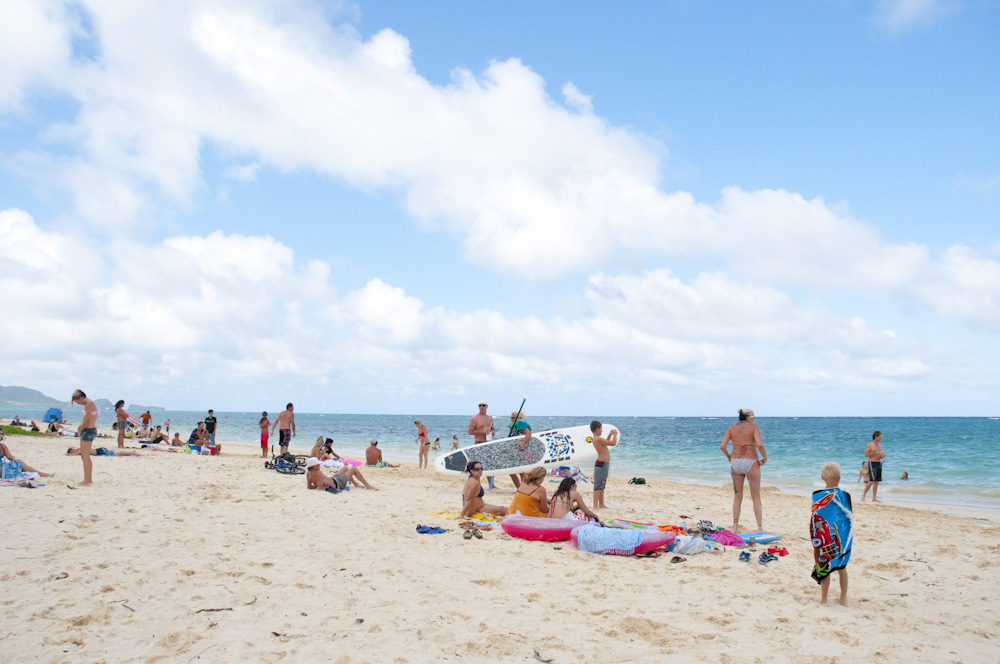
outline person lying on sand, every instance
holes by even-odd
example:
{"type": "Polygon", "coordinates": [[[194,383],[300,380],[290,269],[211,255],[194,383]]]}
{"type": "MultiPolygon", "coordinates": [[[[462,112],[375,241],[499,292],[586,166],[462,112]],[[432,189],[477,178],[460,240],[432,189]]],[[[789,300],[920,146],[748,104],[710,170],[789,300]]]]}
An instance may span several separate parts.
{"type": "Polygon", "coordinates": [[[21,462],[21,467],[23,472],[28,472],[37,473],[39,476],[49,478],[54,477],[54,473],[46,473],[38,470],[26,464],[18,458],[14,456],[10,450],[2,440],[2,433],[0,433],[0,459],[6,459],[11,462],[21,462]]]}
{"type": "Polygon", "coordinates": [[[379,490],[368,483],[356,467],[347,465],[337,470],[333,477],[328,477],[322,472],[319,459],[311,458],[306,465],[307,471],[306,476],[308,489],[316,489],[340,491],[347,487],[348,481],[352,482],[357,486],[363,486],[370,490],[379,490]]]}
{"type": "MultiPolygon", "coordinates": [[[[104,447],[99,447],[90,451],[90,456],[142,456],[138,451],[122,449],[114,451],[104,447]]],[[[70,447],[67,451],[67,455],[74,455],[79,456],[81,453],[79,448],[70,447]]]]}

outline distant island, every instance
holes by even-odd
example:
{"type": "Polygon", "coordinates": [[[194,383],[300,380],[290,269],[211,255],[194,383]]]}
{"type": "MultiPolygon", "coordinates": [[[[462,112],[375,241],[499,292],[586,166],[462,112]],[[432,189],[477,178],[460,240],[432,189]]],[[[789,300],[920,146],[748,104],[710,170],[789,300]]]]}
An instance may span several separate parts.
{"type": "Polygon", "coordinates": [[[20,386],[0,386],[0,408],[60,408],[68,406],[69,399],[59,400],[49,397],[38,391],[20,386]]]}
{"type": "MultiPolygon", "coordinates": [[[[54,399],[36,390],[20,386],[0,386],[0,408],[13,409],[21,408],[30,409],[55,408],[70,409],[81,408],[77,404],[69,404],[69,399],[63,400],[54,399]]],[[[128,410],[134,413],[139,413],[147,411],[164,411],[165,407],[130,404],[128,410]]],[[[102,410],[113,409],[114,403],[107,398],[93,399],[96,406],[102,410]]]]}

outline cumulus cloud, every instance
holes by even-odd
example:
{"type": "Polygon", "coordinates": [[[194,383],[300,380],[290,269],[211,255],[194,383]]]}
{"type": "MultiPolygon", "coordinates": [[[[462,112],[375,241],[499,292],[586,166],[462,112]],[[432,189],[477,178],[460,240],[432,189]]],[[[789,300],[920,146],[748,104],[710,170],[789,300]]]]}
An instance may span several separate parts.
{"type": "Polygon", "coordinates": [[[648,403],[657,390],[679,388],[715,391],[744,384],[779,380],[786,390],[868,385],[868,389],[893,389],[900,380],[918,380],[937,373],[938,351],[885,330],[872,330],[862,318],[842,319],[816,304],[801,305],[781,291],[744,282],[723,273],[705,273],[687,283],[664,269],[629,275],[594,275],[584,294],[590,310],[574,319],[507,315],[491,309],[460,311],[428,305],[397,287],[375,278],[355,291],[339,294],[323,261],[298,262],[291,249],[273,238],[222,234],[171,237],[151,248],[120,241],[109,251],[97,251],[83,239],[40,229],[26,212],[0,211],[0,288],[31,304],[16,316],[0,317],[9,376],[41,376],[48,380],[89,380],[120,389],[161,386],[176,398],[186,390],[209,386],[218,376],[235,377],[246,390],[276,381],[374,394],[440,393],[454,386],[473,390],[507,384],[520,391],[555,386],[568,398],[600,399],[611,389],[617,404],[648,403]]]}

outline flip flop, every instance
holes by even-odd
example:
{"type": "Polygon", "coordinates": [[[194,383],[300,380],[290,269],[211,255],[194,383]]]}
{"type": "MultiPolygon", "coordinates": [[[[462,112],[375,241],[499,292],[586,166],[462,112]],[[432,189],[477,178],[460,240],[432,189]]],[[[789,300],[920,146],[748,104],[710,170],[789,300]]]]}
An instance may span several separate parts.
{"type": "Polygon", "coordinates": [[[642,553],[637,553],[634,555],[638,558],[655,558],[660,557],[661,553],[654,551],[650,551],[642,553]]]}
{"type": "Polygon", "coordinates": [[[686,561],[688,559],[679,556],[675,556],[671,559],[670,563],[682,563],[686,561]]]}
{"type": "Polygon", "coordinates": [[[471,530],[466,530],[463,534],[463,538],[467,540],[471,540],[473,536],[473,534],[471,530]]]}
{"type": "Polygon", "coordinates": [[[788,555],[787,549],[777,546],[773,546],[767,549],[767,553],[771,554],[775,554],[782,557],[788,555]]]}
{"type": "Polygon", "coordinates": [[[750,562],[751,558],[751,556],[749,552],[745,551],[739,554],[739,561],[742,562],[750,562]]]}

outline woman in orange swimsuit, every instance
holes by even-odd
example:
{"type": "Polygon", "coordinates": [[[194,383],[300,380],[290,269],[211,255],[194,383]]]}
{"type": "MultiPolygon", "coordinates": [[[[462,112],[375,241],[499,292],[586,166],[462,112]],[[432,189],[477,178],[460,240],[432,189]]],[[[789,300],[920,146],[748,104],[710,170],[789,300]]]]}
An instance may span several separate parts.
{"type": "Polygon", "coordinates": [[[522,482],[516,491],[514,497],[507,511],[508,515],[520,512],[521,515],[547,518],[549,514],[549,505],[546,491],[542,483],[548,475],[544,467],[536,467],[526,473],[522,482]]]}

